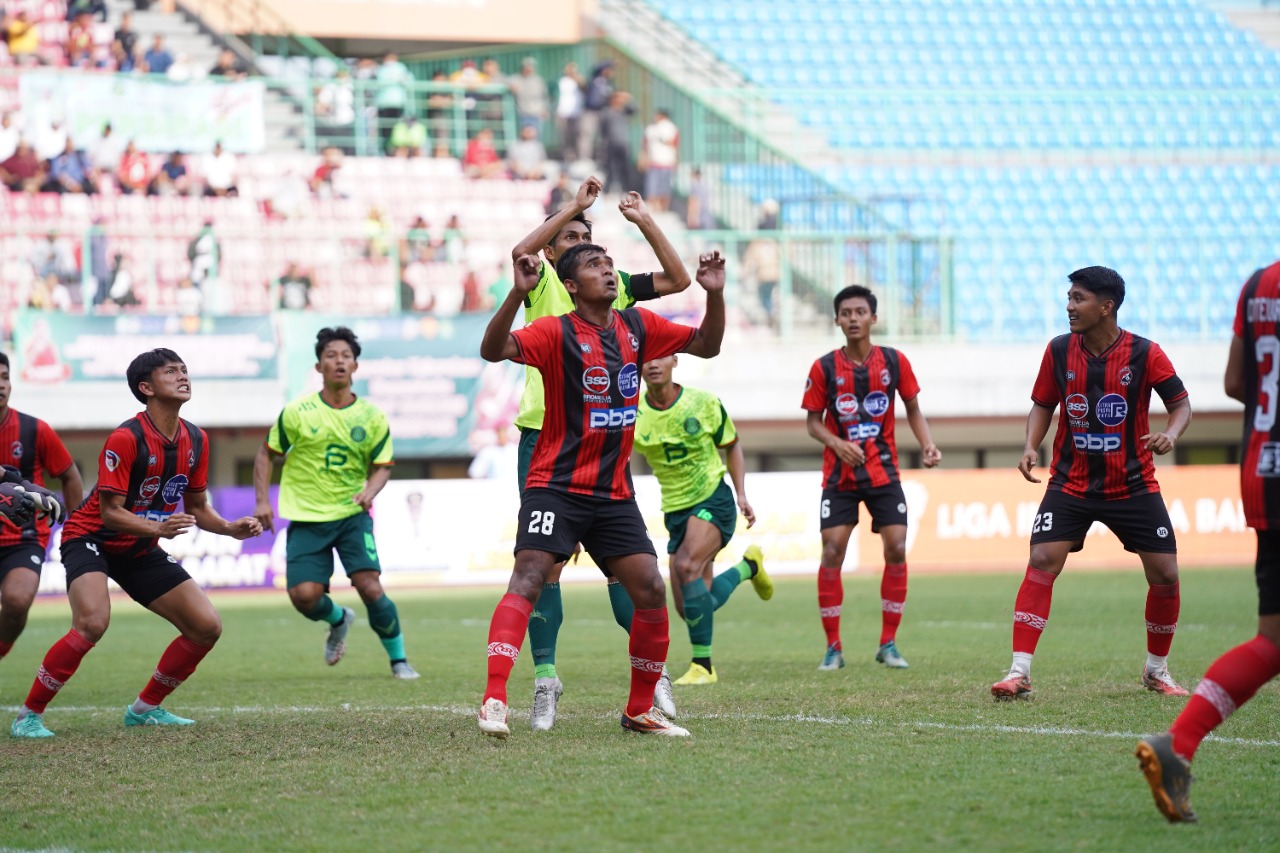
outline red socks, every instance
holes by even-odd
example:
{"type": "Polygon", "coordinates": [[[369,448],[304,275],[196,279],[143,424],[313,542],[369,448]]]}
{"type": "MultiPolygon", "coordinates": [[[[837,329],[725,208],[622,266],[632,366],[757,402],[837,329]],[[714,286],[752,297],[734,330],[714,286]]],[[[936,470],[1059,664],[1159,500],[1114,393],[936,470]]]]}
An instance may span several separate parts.
{"type": "Polygon", "coordinates": [[[142,702],[152,705],[159,706],[167,696],[190,676],[204,657],[214,647],[197,644],[179,635],[168,647],[163,654],[156,669],[148,683],[138,697],[142,702]]]}
{"type": "Polygon", "coordinates": [[[635,717],[648,712],[653,706],[654,691],[666,660],[669,646],[669,625],[667,607],[635,610],[630,634],[629,649],[632,671],[629,697],[625,713],[629,716],[635,717]]]}
{"type": "Polygon", "coordinates": [[[1055,575],[1028,566],[1025,576],[1016,598],[1013,631],[1013,653],[1018,654],[1034,654],[1039,639],[1047,623],[1050,611],[1052,595],[1052,586],[1056,578],[1055,575]]]}
{"type": "Polygon", "coordinates": [[[843,591],[840,568],[820,567],[818,575],[818,600],[823,628],[826,634],[828,646],[841,647],[839,629],[843,591]]]}
{"type": "Polygon", "coordinates": [[[894,640],[902,618],[907,591],[907,564],[885,564],[881,582],[882,628],[879,644],[882,646],[894,640]]]}
{"type": "Polygon", "coordinates": [[[1204,737],[1253,696],[1261,686],[1280,674],[1280,647],[1261,635],[1230,650],[1215,661],[1194,691],[1190,700],[1171,728],[1174,751],[1190,761],[1204,737]]]}
{"type": "Polygon", "coordinates": [[[1148,654],[1167,658],[1172,643],[1180,608],[1179,583],[1175,583],[1165,585],[1149,585],[1145,611],[1148,654]]]}
{"type": "Polygon", "coordinates": [[[31,713],[42,714],[49,703],[74,673],[85,656],[95,646],[72,629],[50,648],[37,672],[36,677],[24,705],[31,713]]]}
{"type": "Polygon", "coordinates": [[[533,608],[533,604],[523,597],[512,593],[506,593],[495,609],[490,626],[488,638],[488,679],[483,699],[496,698],[505,703],[507,699],[507,683],[511,671],[519,654],[533,608]]]}

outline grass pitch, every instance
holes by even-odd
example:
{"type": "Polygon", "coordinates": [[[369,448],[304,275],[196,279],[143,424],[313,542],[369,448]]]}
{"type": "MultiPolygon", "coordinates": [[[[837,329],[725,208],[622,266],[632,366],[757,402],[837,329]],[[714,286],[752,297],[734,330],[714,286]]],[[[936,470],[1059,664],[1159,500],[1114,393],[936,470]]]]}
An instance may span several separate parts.
{"type": "MultiPolygon", "coordinates": [[[[558,667],[566,688],[556,729],[536,736],[527,728],[533,669],[526,648],[512,678],[512,738],[502,743],[479,735],[473,716],[483,687],[487,624],[499,590],[399,592],[397,600],[418,682],[393,681],[380,645],[362,617],[349,637],[347,658],[331,669],[321,661],[323,629],[292,612],[283,594],[217,596],[226,627],[221,644],[165,706],[200,722],[186,731],[122,728],[122,709],[140,690],[174,631],[130,602],[118,600],[112,628],[45,715],[57,737],[43,743],[0,739],[0,849],[275,851],[279,850],[570,849],[574,850],[893,849],[1278,849],[1277,780],[1280,776],[1280,689],[1270,684],[1200,749],[1193,799],[1201,824],[1171,827],[1157,814],[1131,754],[1137,735],[1165,729],[1184,703],[1141,690],[1145,584],[1137,567],[1123,573],[1066,573],[1057,584],[1052,618],[1035,660],[1033,702],[995,704],[987,689],[1007,668],[1015,575],[914,576],[899,645],[912,668],[891,672],[873,662],[879,628],[878,573],[845,576],[844,637],[848,667],[835,673],[816,672],[824,648],[812,579],[781,581],[774,600],[763,604],[745,584],[716,616],[717,686],[676,689],[681,721],[695,734],[688,740],[644,738],[618,728],[627,675],[624,635],[612,622],[603,584],[568,587],[558,667]]],[[[1182,614],[1170,664],[1175,677],[1190,687],[1222,651],[1254,634],[1256,597],[1250,570],[1185,571],[1182,614]]],[[[8,723],[46,649],[69,625],[66,602],[40,603],[14,652],[0,664],[0,697],[8,723]]],[[[672,670],[682,674],[689,644],[680,623],[673,624],[672,670]]]]}

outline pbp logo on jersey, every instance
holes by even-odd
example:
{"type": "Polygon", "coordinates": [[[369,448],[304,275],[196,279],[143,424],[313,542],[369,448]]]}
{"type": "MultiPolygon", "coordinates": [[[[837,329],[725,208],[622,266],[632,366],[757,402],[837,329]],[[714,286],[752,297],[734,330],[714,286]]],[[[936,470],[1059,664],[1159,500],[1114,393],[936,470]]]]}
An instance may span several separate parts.
{"type": "Polygon", "coordinates": [[[1067,397],[1066,402],[1066,409],[1069,417],[1075,419],[1082,419],[1088,416],[1089,407],[1088,398],[1081,394],[1072,394],[1067,397]]]}
{"type": "Polygon", "coordinates": [[[584,387],[590,392],[598,395],[607,393],[611,385],[611,381],[607,370],[601,366],[593,366],[585,369],[582,380],[584,387]]]}
{"type": "Polygon", "coordinates": [[[178,502],[183,496],[188,486],[188,476],[180,474],[171,478],[164,484],[162,496],[166,504],[173,504],[178,502]]]}
{"type": "Polygon", "coordinates": [[[625,398],[630,399],[637,396],[639,388],[639,376],[638,369],[635,363],[628,363],[622,367],[618,375],[618,385],[619,389],[625,398]]]}
{"type": "Polygon", "coordinates": [[[108,450],[104,450],[104,464],[109,472],[114,472],[117,468],[120,462],[119,456],[114,451],[108,450]]]}
{"type": "Polygon", "coordinates": [[[1127,401],[1121,395],[1112,393],[1103,396],[1097,403],[1095,407],[1095,413],[1099,422],[1107,426],[1116,426],[1124,422],[1127,416],[1127,401]]]}
{"type": "Polygon", "coordinates": [[[1073,433],[1073,444],[1076,449],[1086,453],[1109,453],[1119,451],[1122,444],[1121,436],[1117,434],[1097,433],[1073,433]]]}
{"type": "Polygon", "coordinates": [[[589,425],[590,429],[619,429],[635,425],[637,414],[637,407],[633,406],[626,407],[590,410],[589,425]]]}
{"type": "Polygon", "coordinates": [[[869,394],[862,400],[862,406],[865,411],[874,417],[879,417],[884,415],[889,409],[890,405],[888,396],[883,392],[877,391],[869,394]]]}
{"type": "Polygon", "coordinates": [[[859,406],[856,398],[853,394],[845,393],[838,396],[835,401],[835,407],[838,413],[842,415],[852,415],[857,413],[859,406]]]}
{"type": "Polygon", "coordinates": [[[152,476],[145,479],[139,487],[139,496],[149,502],[157,495],[160,489],[160,478],[157,476],[152,476]]]}

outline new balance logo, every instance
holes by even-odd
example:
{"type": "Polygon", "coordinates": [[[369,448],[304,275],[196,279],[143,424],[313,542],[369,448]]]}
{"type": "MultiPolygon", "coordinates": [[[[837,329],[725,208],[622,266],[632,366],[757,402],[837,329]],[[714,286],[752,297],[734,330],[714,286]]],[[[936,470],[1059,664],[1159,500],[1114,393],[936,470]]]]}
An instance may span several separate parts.
{"type": "Polygon", "coordinates": [[[634,656],[630,656],[631,665],[633,669],[637,669],[645,672],[661,674],[665,662],[648,660],[634,656]]]}
{"type": "Polygon", "coordinates": [[[1218,684],[1208,679],[1202,679],[1193,692],[1193,695],[1200,696],[1212,704],[1218,712],[1223,720],[1229,717],[1237,708],[1236,704],[1228,692],[1218,684]]]}
{"type": "Polygon", "coordinates": [[[1171,625],[1161,625],[1146,621],[1146,628],[1148,633],[1173,635],[1176,630],[1176,623],[1171,625]]]}
{"type": "Polygon", "coordinates": [[[153,674],[152,678],[157,682],[172,689],[179,687],[183,682],[182,680],[165,674],[157,669],[153,674]]]}
{"type": "Polygon", "coordinates": [[[896,602],[882,599],[882,611],[888,613],[903,614],[905,607],[905,602],[896,602]]]}
{"type": "Polygon", "coordinates": [[[841,616],[841,605],[830,607],[820,607],[820,618],[835,618],[841,616]]]}
{"type": "Polygon", "coordinates": [[[57,692],[64,686],[64,682],[58,681],[51,676],[43,666],[40,666],[36,675],[36,680],[50,690],[57,692]]]}
{"type": "Polygon", "coordinates": [[[86,543],[86,548],[90,551],[96,556],[100,556],[99,549],[97,545],[93,543],[86,543]]]}
{"type": "Polygon", "coordinates": [[[1025,624],[1038,631],[1043,631],[1047,624],[1047,619],[1034,614],[1019,611],[1014,613],[1014,622],[1025,624]]]}
{"type": "Polygon", "coordinates": [[[519,650],[516,646],[503,642],[494,642],[488,644],[487,652],[488,656],[504,656],[509,658],[514,661],[518,658],[519,650]]]}

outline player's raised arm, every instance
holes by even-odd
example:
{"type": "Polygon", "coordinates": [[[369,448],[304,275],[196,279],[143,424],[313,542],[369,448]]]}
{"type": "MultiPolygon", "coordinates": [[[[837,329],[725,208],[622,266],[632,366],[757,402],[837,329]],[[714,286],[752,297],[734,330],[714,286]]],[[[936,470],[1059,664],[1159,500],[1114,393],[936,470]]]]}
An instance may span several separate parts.
{"type": "Polygon", "coordinates": [[[538,284],[541,262],[534,254],[525,254],[515,259],[513,266],[513,286],[506,298],[500,305],[486,328],[481,344],[480,353],[485,360],[492,362],[514,359],[519,356],[519,349],[510,333],[517,314],[523,303],[524,296],[533,290],[538,284]]]}
{"type": "Polygon", "coordinates": [[[690,276],[675,248],[656,222],[640,194],[634,191],[625,195],[619,203],[619,209],[624,218],[636,225],[654,252],[662,271],[653,274],[654,289],[659,297],[682,292],[691,284],[690,276]]]}
{"type": "Polygon", "coordinates": [[[209,502],[206,490],[192,492],[188,491],[183,498],[184,509],[194,518],[196,526],[203,530],[241,540],[260,535],[264,528],[257,518],[248,516],[232,521],[223,518],[209,502]]]}
{"type": "Polygon", "coordinates": [[[707,302],[703,319],[686,352],[705,358],[711,358],[719,354],[725,328],[725,306],[723,293],[725,284],[725,260],[717,250],[700,256],[696,279],[706,292],[707,302]]]}
{"type": "Polygon", "coordinates": [[[1026,428],[1026,443],[1023,455],[1018,464],[1018,468],[1026,480],[1032,483],[1042,482],[1030,473],[1039,461],[1039,449],[1047,433],[1052,420],[1053,408],[1034,403],[1029,413],[1026,428]]]}
{"type": "Polygon", "coordinates": [[[904,401],[908,423],[922,449],[922,464],[927,468],[935,467],[941,460],[942,454],[932,440],[931,433],[927,420],[919,406],[918,396],[904,401]]]}
{"type": "Polygon", "coordinates": [[[513,262],[526,255],[535,256],[553,241],[566,224],[591,207],[595,202],[602,188],[602,183],[597,177],[591,176],[579,187],[572,204],[567,205],[548,218],[522,239],[513,247],[511,255],[513,262]]]}

